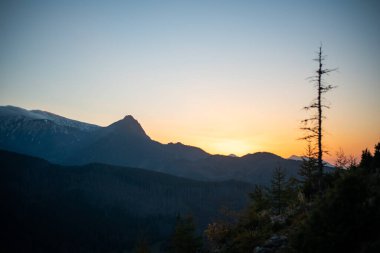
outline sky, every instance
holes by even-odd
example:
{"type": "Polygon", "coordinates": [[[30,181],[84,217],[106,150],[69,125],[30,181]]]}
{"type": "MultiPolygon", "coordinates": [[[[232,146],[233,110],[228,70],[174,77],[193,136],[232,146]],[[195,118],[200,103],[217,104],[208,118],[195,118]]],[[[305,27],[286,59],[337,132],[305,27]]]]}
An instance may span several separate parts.
{"type": "Polygon", "coordinates": [[[314,61],[318,48],[322,43],[327,67],[339,69],[326,77],[326,81],[339,87],[326,94],[326,101],[332,108],[326,111],[325,130],[325,148],[331,152],[326,159],[331,162],[339,148],[357,157],[365,147],[372,148],[380,139],[380,4],[377,0],[337,1],[239,1],[195,1],[69,1],[4,1],[0,2],[0,105],[12,105],[30,109],[41,109],[71,118],[104,126],[132,114],[140,123],[151,138],[163,143],[178,142],[200,147],[209,153],[242,155],[262,151],[272,152],[284,157],[303,154],[306,144],[298,139],[304,134],[299,130],[301,120],[309,116],[302,108],[310,103],[316,92],[307,77],[313,76],[318,64],[314,61]]]}

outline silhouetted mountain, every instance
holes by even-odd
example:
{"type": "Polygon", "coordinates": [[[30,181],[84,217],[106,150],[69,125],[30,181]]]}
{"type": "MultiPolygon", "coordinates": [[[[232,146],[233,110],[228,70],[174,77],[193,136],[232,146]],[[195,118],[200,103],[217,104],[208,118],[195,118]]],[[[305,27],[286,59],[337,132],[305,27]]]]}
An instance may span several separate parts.
{"type": "Polygon", "coordinates": [[[116,165],[121,165],[139,167],[143,168],[163,156],[163,152],[160,151],[162,144],[152,141],[146,134],[138,122],[131,116],[126,116],[125,118],[106,127],[101,128],[94,133],[85,145],[84,145],[78,149],[64,162],[68,164],[84,164],[92,162],[99,162],[116,165]]]}
{"type": "Polygon", "coordinates": [[[269,153],[258,153],[239,157],[215,155],[211,155],[198,148],[177,143],[162,144],[151,139],[145,132],[139,123],[130,115],[106,127],[101,127],[67,119],[47,112],[35,111],[29,111],[19,108],[6,106],[0,108],[0,148],[40,157],[59,164],[68,165],[81,165],[96,162],[114,165],[144,168],[193,179],[217,181],[232,179],[261,184],[269,184],[274,167],[281,166],[287,170],[289,176],[295,176],[299,167],[300,161],[287,160],[269,153]]]}
{"type": "Polygon", "coordinates": [[[126,115],[123,119],[109,125],[104,132],[117,134],[121,136],[126,136],[130,138],[137,138],[146,139],[150,140],[150,138],[148,137],[143,129],[137,120],[136,120],[130,115],[126,115]]]}
{"type": "Polygon", "coordinates": [[[0,246],[0,252],[121,252],[132,247],[140,237],[148,238],[150,242],[156,242],[168,237],[173,228],[177,214],[192,214],[201,230],[209,222],[217,218],[221,207],[240,209],[246,204],[248,192],[252,190],[251,185],[235,181],[221,182],[204,182],[181,178],[147,170],[96,164],[72,167],[55,165],[41,159],[0,150],[0,193],[3,203],[0,217],[2,226],[2,242],[0,246]]]}
{"type": "Polygon", "coordinates": [[[242,157],[234,157],[218,155],[214,155],[203,159],[192,162],[187,162],[181,161],[176,164],[170,164],[168,168],[178,168],[177,171],[178,175],[185,177],[206,180],[214,180],[221,181],[231,179],[264,185],[269,185],[274,169],[280,166],[284,169],[288,177],[292,176],[296,176],[301,162],[284,159],[279,156],[266,152],[257,152],[259,153],[249,154],[242,157]]]}
{"type": "Polygon", "coordinates": [[[159,170],[172,160],[180,159],[193,160],[204,158],[209,155],[201,149],[180,144],[164,144],[151,140],[138,122],[130,115],[106,127],[102,127],[68,119],[51,113],[34,110],[30,111],[12,106],[0,106],[0,148],[40,157],[61,164],[85,164],[91,162],[97,162],[146,168],[153,168],[159,170]]]}
{"type": "Polygon", "coordinates": [[[208,156],[204,154],[206,153],[201,149],[200,148],[182,144],[183,143],[177,142],[179,143],[169,143],[166,145],[166,149],[172,158],[177,159],[183,159],[191,161],[194,161],[202,159],[207,157],[208,156]]]}
{"type": "MultiPolygon", "coordinates": [[[[201,149],[181,144],[164,144],[151,140],[146,134],[140,124],[131,116],[126,116],[125,118],[106,127],[99,129],[92,135],[87,144],[83,146],[64,162],[68,164],[84,164],[92,162],[98,162],[116,165],[139,167],[168,172],[166,169],[171,162],[178,160],[185,160],[192,161],[210,156],[201,149]]],[[[170,173],[175,175],[177,173],[170,173]]]]}

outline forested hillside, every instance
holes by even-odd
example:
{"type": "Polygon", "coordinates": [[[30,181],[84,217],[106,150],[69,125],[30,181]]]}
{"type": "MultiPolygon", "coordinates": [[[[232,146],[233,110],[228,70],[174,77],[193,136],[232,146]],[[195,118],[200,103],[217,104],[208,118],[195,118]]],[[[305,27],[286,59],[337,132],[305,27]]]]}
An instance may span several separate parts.
{"type": "MultiPolygon", "coordinates": [[[[291,253],[352,252],[371,253],[380,252],[380,142],[375,147],[373,156],[367,149],[362,152],[361,162],[358,164],[346,157],[341,157],[341,162],[333,173],[323,174],[322,178],[318,178],[318,174],[314,173],[307,174],[303,173],[301,180],[286,180],[283,170],[279,169],[274,173],[271,187],[266,188],[258,187],[250,194],[251,202],[244,211],[233,216],[236,220],[226,219],[211,223],[205,231],[207,248],[210,252],[241,253],[249,252],[262,253],[291,253]],[[322,182],[323,187],[321,192],[318,191],[318,181],[322,182]]],[[[315,172],[318,168],[316,162],[304,160],[303,172],[307,169],[315,172]]]]}
{"type": "Polygon", "coordinates": [[[247,194],[252,188],[250,184],[232,181],[213,183],[200,182],[144,170],[98,164],[92,164],[84,166],[66,167],[51,164],[43,160],[6,151],[0,151],[0,191],[3,201],[1,220],[3,235],[0,247],[2,252],[116,252],[133,248],[140,238],[147,238],[150,244],[157,242],[166,242],[173,230],[177,215],[192,215],[199,229],[205,228],[207,223],[218,217],[221,208],[240,209],[247,203],[247,194]]]}

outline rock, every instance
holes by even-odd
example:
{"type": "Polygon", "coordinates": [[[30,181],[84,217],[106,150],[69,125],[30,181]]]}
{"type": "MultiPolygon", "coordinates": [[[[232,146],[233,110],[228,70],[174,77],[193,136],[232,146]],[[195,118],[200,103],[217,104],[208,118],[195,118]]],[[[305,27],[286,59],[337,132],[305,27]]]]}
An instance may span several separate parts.
{"type": "Polygon", "coordinates": [[[254,249],[254,253],[273,253],[277,251],[278,249],[282,248],[287,244],[288,240],[287,236],[279,235],[274,234],[267,240],[263,246],[258,246],[254,249]]]}
{"type": "Polygon", "coordinates": [[[273,253],[273,250],[268,248],[263,247],[259,247],[259,246],[254,249],[254,253],[273,253]]]}
{"type": "Polygon", "coordinates": [[[286,222],[286,217],[282,215],[275,215],[277,216],[272,216],[270,217],[271,221],[272,224],[276,223],[281,224],[285,224],[286,222]]]}

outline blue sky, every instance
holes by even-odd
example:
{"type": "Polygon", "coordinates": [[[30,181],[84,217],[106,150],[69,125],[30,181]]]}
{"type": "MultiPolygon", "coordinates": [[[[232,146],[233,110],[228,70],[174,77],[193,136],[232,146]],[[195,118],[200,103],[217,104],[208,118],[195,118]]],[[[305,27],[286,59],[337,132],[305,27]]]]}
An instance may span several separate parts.
{"type": "Polygon", "coordinates": [[[327,96],[333,108],[328,113],[329,146],[334,152],[339,146],[357,155],[360,149],[379,141],[380,135],[380,71],[380,1],[238,1],[1,1],[0,9],[0,104],[10,104],[31,109],[43,109],[69,117],[106,126],[128,114],[134,115],[153,138],[163,142],[179,141],[198,146],[215,153],[244,153],[265,150],[285,155],[302,152],[302,145],[297,140],[299,121],[307,115],[301,109],[313,98],[313,89],[306,79],[317,67],[312,60],[321,42],[328,57],[326,63],[329,67],[338,67],[339,71],[331,75],[328,81],[340,87],[327,96]],[[363,141],[363,132],[368,133],[363,141]]]}

